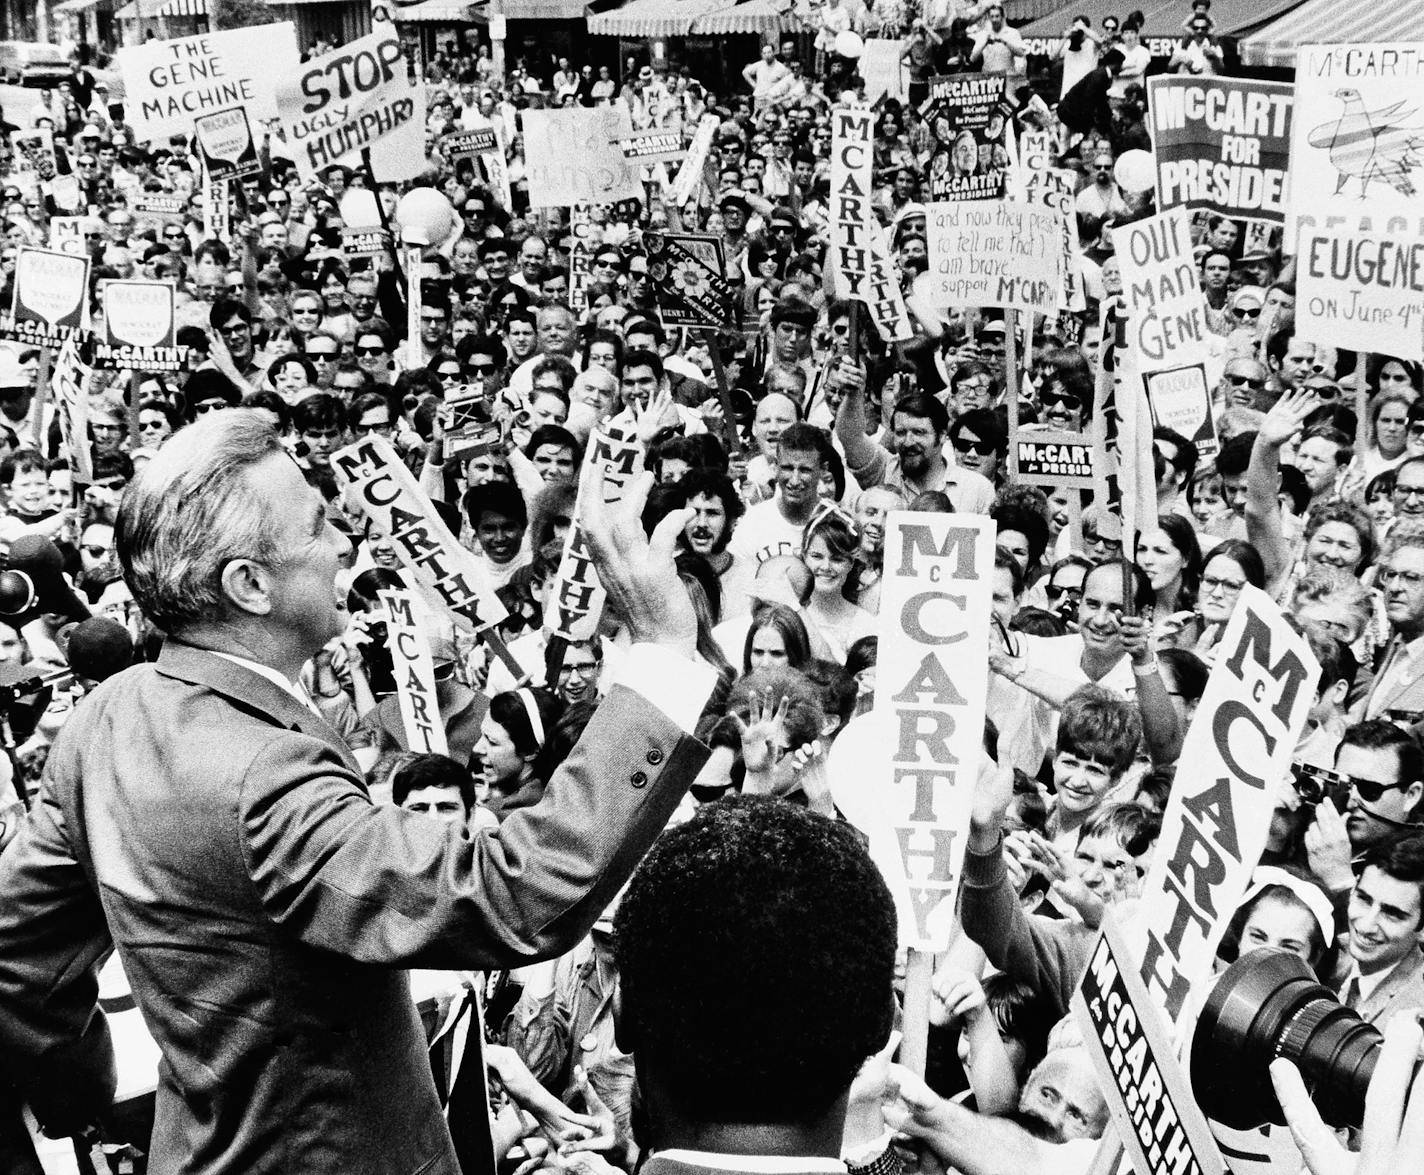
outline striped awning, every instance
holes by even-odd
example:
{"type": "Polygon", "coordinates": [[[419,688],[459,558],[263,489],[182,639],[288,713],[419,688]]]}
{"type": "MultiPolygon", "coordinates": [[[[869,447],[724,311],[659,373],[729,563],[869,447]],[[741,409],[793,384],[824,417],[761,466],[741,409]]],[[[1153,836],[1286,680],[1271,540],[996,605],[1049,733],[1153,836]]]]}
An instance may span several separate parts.
{"type": "Polygon", "coordinates": [[[162,17],[204,17],[208,16],[207,0],[168,0],[158,10],[156,15],[162,17]]]}
{"type": "Polygon", "coordinates": [[[686,36],[697,18],[726,6],[726,0],[631,0],[631,2],[613,11],[590,16],[587,21],[589,34],[624,38],[686,36]]]}
{"type": "Polygon", "coordinates": [[[77,14],[94,8],[100,0],[64,0],[64,2],[57,4],[53,7],[52,12],[58,14],[77,14]]]}
{"type": "MultiPolygon", "coordinates": [[[[1214,0],[1210,11],[1215,37],[1233,38],[1297,7],[1302,0],[1214,0]]],[[[1071,0],[1052,14],[1018,28],[1025,38],[1061,38],[1064,31],[1078,15],[1084,15],[1095,29],[1100,29],[1104,16],[1123,17],[1125,5],[1116,0],[1071,0]]],[[[1145,13],[1144,39],[1180,38],[1183,34],[1182,21],[1190,6],[1179,0],[1152,0],[1138,7],[1145,13]]]]}
{"type": "Polygon", "coordinates": [[[504,0],[501,13],[509,20],[544,19],[565,19],[580,20],[586,16],[586,0],[504,0]]]}
{"type": "Polygon", "coordinates": [[[1424,41],[1424,5],[1416,1],[1385,4],[1344,5],[1335,0],[1307,0],[1297,8],[1246,37],[1238,44],[1242,60],[1252,66],[1289,67],[1295,65],[1296,49],[1302,44],[1346,44],[1424,41]]]}
{"type": "Polygon", "coordinates": [[[470,12],[470,4],[454,2],[450,0],[424,0],[420,3],[396,7],[392,12],[395,23],[427,23],[470,24],[475,22],[470,12]]]}
{"type": "Polygon", "coordinates": [[[702,36],[737,34],[773,35],[791,29],[795,23],[792,0],[746,0],[748,1],[721,8],[693,22],[691,35],[702,36]]]}

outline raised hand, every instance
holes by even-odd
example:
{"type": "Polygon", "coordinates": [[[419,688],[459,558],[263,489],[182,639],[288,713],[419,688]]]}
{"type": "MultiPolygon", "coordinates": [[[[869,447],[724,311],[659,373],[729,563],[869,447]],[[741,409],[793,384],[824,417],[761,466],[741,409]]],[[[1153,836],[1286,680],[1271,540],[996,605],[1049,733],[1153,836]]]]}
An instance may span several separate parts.
{"type": "Polygon", "coordinates": [[[1265,416],[1259,430],[1259,437],[1265,443],[1275,447],[1282,447],[1303,427],[1305,419],[1320,403],[1319,397],[1314,391],[1306,389],[1291,389],[1286,391],[1265,416]]]}
{"type": "Polygon", "coordinates": [[[595,463],[586,474],[591,480],[586,494],[580,496],[583,526],[600,581],[617,616],[626,624],[634,640],[666,645],[690,657],[695,649],[698,622],[674,563],[675,543],[691,515],[689,508],[670,511],[658,525],[649,541],[642,527],[642,514],[654,481],[651,472],[644,472],[628,489],[622,501],[612,506],[604,504],[603,470],[595,463]]]}

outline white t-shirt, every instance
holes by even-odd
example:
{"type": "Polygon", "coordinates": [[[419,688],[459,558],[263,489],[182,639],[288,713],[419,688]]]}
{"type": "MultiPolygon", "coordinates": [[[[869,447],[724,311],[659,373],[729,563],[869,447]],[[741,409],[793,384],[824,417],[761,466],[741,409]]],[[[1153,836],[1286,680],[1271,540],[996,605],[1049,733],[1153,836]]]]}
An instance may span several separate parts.
{"type": "Polygon", "coordinates": [[[778,496],[752,506],[738,523],[728,547],[734,558],[746,559],[751,567],[757,567],[768,558],[779,555],[800,555],[804,525],[787,521],[782,514],[778,496]]]}

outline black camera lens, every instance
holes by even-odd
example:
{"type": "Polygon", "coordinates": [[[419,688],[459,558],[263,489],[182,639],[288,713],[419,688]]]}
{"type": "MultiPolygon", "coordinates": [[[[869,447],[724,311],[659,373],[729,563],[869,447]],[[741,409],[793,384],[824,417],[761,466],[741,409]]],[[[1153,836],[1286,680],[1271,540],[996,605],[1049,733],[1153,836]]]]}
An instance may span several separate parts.
{"type": "Polygon", "coordinates": [[[1382,1033],[1342,1004],[1296,953],[1262,948],[1243,956],[1220,977],[1199,1019],[1192,1043],[1191,1078],[1197,1100],[1208,1117],[1236,1129],[1250,1130],[1269,1122],[1285,1124],[1269,1075],[1269,1063],[1278,1056],[1295,1062],[1323,1120],[1336,1127],[1360,1125],[1365,1095],[1382,1040],[1382,1033]]]}
{"type": "Polygon", "coordinates": [[[1320,779],[1314,775],[1296,768],[1293,772],[1294,787],[1303,805],[1316,806],[1324,796],[1324,788],[1320,779]]]}

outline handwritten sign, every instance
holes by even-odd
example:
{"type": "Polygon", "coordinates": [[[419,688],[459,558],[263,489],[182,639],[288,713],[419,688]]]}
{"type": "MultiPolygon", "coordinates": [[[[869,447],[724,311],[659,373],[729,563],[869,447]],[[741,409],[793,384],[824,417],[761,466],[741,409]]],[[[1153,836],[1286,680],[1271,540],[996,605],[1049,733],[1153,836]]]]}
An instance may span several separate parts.
{"type": "Polygon", "coordinates": [[[132,370],[177,372],[184,370],[186,349],[175,345],[175,292],[172,283],[155,281],[107,280],[102,283],[101,294],[104,313],[104,339],[95,345],[95,366],[132,370]]]}
{"type": "Polygon", "coordinates": [[[1424,43],[1306,44],[1298,47],[1295,76],[1295,109],[1292,129],[1290,194],[1284,244],[1291,253],[1306,230],[1319,228],[1412,238],[1424,236],[1424,207],[1418,194],[1424,184],[1424,149],[1420,139],[1423,123],[1413,102],[1400,102],[1424,84],[1424,43]]]}
{"type": "Polygon", "coordinates": [[[332,454],[332,466],[339,480],[347,487],[349,498],[365,513],[379,533],[390,539],[402,560],[418,580],[461,622],[477,629],[502,621],[508,614],[491,587],[482,565],[453,536],[390,443],[380,436],[369,436],[332,454]]]}
{"type": "Polygon", "coordinates": [[[886,520],[885,565],[878,631],[879,665],[874,712],[888,714],[894,730],[884,800],[897,836],[913,912],[912,923],[900,926],[903,944],[925,951],[946,950],[955,907],[982,744],[995,534],[993,521],[980,516],[893,511],[886,520]]]}
{"type": "Polygon", "coordinates": [[[952,201],[926,205],[930,285],[929,292],[937,305],[1018,308],[1054,314],[1062,287],[1061,221],[1058,211],[1031,203],[1016,201],[952,201]]]}
{"type": "MultiPolygon", "coordinates": [[[[1392,237],[1346,231],[1309,228],[1299,240],[1297,316],[1301,332],[1320,343],[1360,351],[1379,352],[1418,362],[1424,359],[1424,237],[1392,237]]],[[[1424,151],[1424,130],[1420,142],[1424,151]]]]}
{"type": "Polygon", "coordinates": [[[1141,979],[1135,973],[1133,961],[1111,916],[1094,944],[1089,965],[1070,1002],[1119,1135],[1129,1154],[1131,1170],[1138,1175],[1224,1175],[1226,1169],[1219,1149],[1183,1075],[1168,1032],[1141,979]]]}
{"type": "Polygon", "coordinates": [[[407,748],[412,752],[448,755],[449,748],[436,694],[433,659],[428,641],[418,621],[415,596],[407,590],[382,590],[379,595],[387,610],[387,642],[390,653],[407,748]]]}
{"type": "Polygon", "coordinates": [[[1163,818],[1160,839],[1143,886],[1141,918],[1134,920],[1140,942],[1141,975],[1153,999],[1177,1028],[1189,1013],[1188,994],[1207,982],[1219,942],[1239,904],[1265,844],[1276,800],[1276,782],[1284,775],[1315,698],[1319,668],[1304,636],[1295,630],[1265,592],[1246,585],[1217,648],[1215,665],[1183,744],[1179,761],[1194,765],[1174,786],[1163,818]]]}
{"type": "Polygon", "coordinates": [[[425,96],[423,88],[410,83],[401,43],[393,28],[388,26],[309,62],[284,77],[277,90],[277,107],[287,139],[287,148],[302,175],[312,178],[337,163],[360,161],[362,151],[390,141],[395,154],[424,157],[425,96]]]}
{"type": "Polygon", "coordinates": [[[1208,351],[1205,303],[1193,254],[1188,217],[1184,209],[1175,209],[1113,230],[1113,240],[1122,275],[1123,297],[1129,318],[1128,345],[1133,349],[1140,371],[1147,372],[1206,361],[1208,351]]]}
{"type": "Polygon", "coordinates": [[[293,76],[299,69],[295,27],[290,21],[268,24],[119,48],[117,59],[125,85],[125,113],[140,135],[158,143],[173,135],[192,133],[195,117],[240,105],[259,120],[277,117],[275,90],[277,78],[293,76]]]}
{"type": "Polygon", "coordinates": [[[564,207],[576,204],[605,204],[627,199],[642,199],[645,194],[635,166],[626,159],[616,143],[619,127],[617,114],[610,106],[590,109],[527,110],[522,113],[527,181],[532,207],[564,207]]]}
{"type": "Polygon", "coordinates": [[[865,303],[878,332],[888,341],[914,338],[896,272],[891,264],[872,209],[873,179],[873,115],[869,110],[834,110],[831,164],[831,242],[832,260],[838,293],[865,303]]]}
{"type": "Polygon", "coordinates": [[[262,169],[246,111],[239,107],[198,117],[194,122],[195,137],[210,179],[231,179],[261,174],[262,169]]]}
{"type": "Polygon", "coordinates": [[[1020,431],[1014,441],[1018,466],[1016,480],[1025,484],[1074,489],[1092,489],[1094,485],[1094,450],[1092,438],[1080,433],[1037,431],[1020,431]]]}
{"type": "Polygon", "coordinates": [[[1293,101],[1292,84],[1232,78],[1179,75],[1150,78],[1147,83],[1156,174],[1157,205],[1161,210],[1178,206],[1209,209],[1232,218],[1281,225],[1284,221],[1293,101]]]}
{"type": "MultiPolygon", "coordinates": [[[[553,612],[551,632],[570,641],[588,640],[596,631],[607,596],[599,581],[587,543],[587,535],[579,520],[584,511],[576,507],[574,520],[567,534],[562,558],[549,597],[549,609],[553,612]]],[[[605,505],[621,501],[629,484],[642,468],[642,449],[633,437],[611,429],[595,431],[585,457],[579,492],[580,504],[591,481],[591,472],[596,466],[604,471],[603,494],[605,505]]]]}

